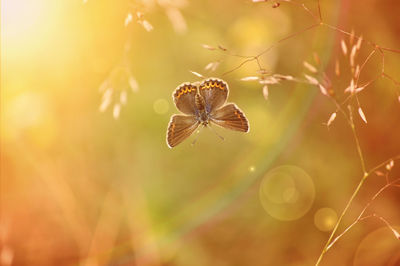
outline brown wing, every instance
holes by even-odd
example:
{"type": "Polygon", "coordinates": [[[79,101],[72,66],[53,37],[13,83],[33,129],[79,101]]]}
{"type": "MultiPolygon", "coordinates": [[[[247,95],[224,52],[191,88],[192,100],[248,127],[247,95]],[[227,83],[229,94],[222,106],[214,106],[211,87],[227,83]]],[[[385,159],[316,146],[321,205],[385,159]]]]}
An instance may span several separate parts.
{"type": "Polygon", "coordinates": [[[211,121],[220,126],[233,130],[244,132],[248,132],[249,130],[249,124],[247,119],[244,114],[236,105],[231,103],[226,105],[219,109],[218,109],[212,113],[211,114],[211,121]]]}
{"type": "Polygon", "coordinates": [[[178,86],[173,94],[173,99],[176,106],[178,110],[185,114],[191,115],[195,115],[196,113],[195,96],[197,92],[197,87],[189,83],[184,83],[178,86]]]}
{"type": "Polygon", "coordinates": [[[223,105],[226,101],[228,96],[229,89],[227,83],[219,79],[215,78],[210,78],[205,80],[200,84],[199,88],[199,92],[203,97],[205,101],[206,104],[206,108],[207,112],[212,112],[223,105]]]}
{"type": "Polygon", "coordinates": [[[190,136],[197,128],[199,126],[199,122],[196,120],[194,116],[177,115],[173,115],[169,123],[167,131],[167,144],[170,148],[174,147],[190,136]]]}

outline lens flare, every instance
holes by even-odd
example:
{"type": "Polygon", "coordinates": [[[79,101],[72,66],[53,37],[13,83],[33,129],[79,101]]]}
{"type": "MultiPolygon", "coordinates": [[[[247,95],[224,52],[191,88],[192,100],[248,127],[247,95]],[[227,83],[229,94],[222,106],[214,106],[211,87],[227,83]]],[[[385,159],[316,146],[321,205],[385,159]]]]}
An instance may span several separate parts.
{"type": "MultiPolygon", "coordinates": [[[[396,238],[388,227],[382,227],[368,234],[361,242],[358,247],[355,255],[353,264],[354,266],[373,265],[386,265],[391,266],[400,265],[400,241],[396,238]]],[[[395,225],[394,229],[400,232],[400,227],[395,225]]]]}
{"type": "Polygon", "coordinates": [[[332,230],[337,220],[337,214],[333,209],[329,208],[321,208],[315,213],[314,218],[314,223],[317,228],[321,231],[328,231],[332,230]]]}
{"type": "Polygon", "coordinates": [[[305,171],[298,167],[288,165],[275,168],[266,174],[261,183],[259,193],[261,203],[267,213],[276,219],[286,221],[299,219],[309,210],[313,202],[315,195],[315,191],[313,182],[310,176],[305,171]]]}

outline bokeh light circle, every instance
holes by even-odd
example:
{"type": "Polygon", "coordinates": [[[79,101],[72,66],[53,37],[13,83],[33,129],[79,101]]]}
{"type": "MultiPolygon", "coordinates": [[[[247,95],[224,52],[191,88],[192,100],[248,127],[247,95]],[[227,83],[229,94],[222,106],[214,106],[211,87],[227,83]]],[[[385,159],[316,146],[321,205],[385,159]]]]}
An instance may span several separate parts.
{"type": "Polygon", "coordinates": [[[310,176],[302,169],[296,166],[287,165],[274,168],[265,175],[261,183],[259,191],[259,195],[261,203],[266,212],[275,219],[287,221],[299,219],[309,210],[314,200],[315,194],[315,190],[313,182],[310,176]]]}
{"type": "MultiPolygon", "coordinates": [[[[355,254],[353,264],[354,266],[375,265],[395,266],[400,265],[400,242],[393,233],[388,227],[384,226],[366,235],[360,243],[355,254]]],[[[394,229],[400,232],[400,226],[394,226],[394,229]]]]}
{"type": "Polygon", "coordinates": [[[314,218],[314,223],[317,228],[321,231],[329,231],[333,229],[336,223],[338,218],[337,214],[333,209],[329,208],[321,208],[315,213],[314,218]]]}

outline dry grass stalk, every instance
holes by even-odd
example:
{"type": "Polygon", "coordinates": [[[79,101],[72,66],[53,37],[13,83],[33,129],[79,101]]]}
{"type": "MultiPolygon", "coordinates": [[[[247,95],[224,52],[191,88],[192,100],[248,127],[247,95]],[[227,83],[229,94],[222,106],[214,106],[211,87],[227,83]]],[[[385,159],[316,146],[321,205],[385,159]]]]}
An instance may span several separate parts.
{"type": "Polygon", "coordinates": [[[388,164],[386,164],[385,168],[389,171],[391,171],[392,167],[393,169],[394,164],[394,160],[390,160],[388,164]]]}
{"type": "Polygon", "coordinates": [[[338,76],[339,78],[340,74],[340,68],[339,61],[340,60],[336,59],[335,64],[335,72],[336,76],[338,76]]]}
{"type": "Polygon", "coordinates": [[[353,67],[354,67],[355,61],[356,52],[357,52],[356,46],[353,46],[350,54],[350,66],[353,67]]]}
{"type": "Polygon", "coordinates": [[[354,29],[354,27],[351,31],[349,38],[349,42],[351,46],[353,44],[355,35],[354,29]]]}
{"type": "Polygon", "coordinates": [[[124,23],[125,27],[129,26],[127,25],[130,24],[132,22],[133,18],[132,14],[129,12],[126,17],[124,23]]]}
{"type": "Polygon", "coordinates": [[[138,23],[142,25],[145,30],[149,32],[153,30],[153,26],[146,20],[141,20],[143,21],[138,21],[138,23]]]}
{"type": "Polygon", "coordinates": [[[126,66],[116,66],[110,73],[103,83],[100,85],[99,90],[102,95],[101,102],[99,108],[99,112],[105,112],[113,103],[113,116],[116,120],[119,116],[122,106],[127,104],[128,92],[129,87],[133,92],[137,92],[140,89],[136,80],[132,75],[130,69],[126,66]]]}
{"type": "Polygon", "coordinates": [[[262,91],[263,91],[263,95],[265,100],[268,100],[269,92],[268,85],[264,85],[262,91]]]}
{"type": "Polygon", "coordinates": [[[363,40],[363,39],[362,35],[361,37],[359,37],[356,44],[357,50],[360,50],[363,40]]]}
{"type": "Polygon", "coordinates": [[[118,119],[120,114],[121,107],[120,103],[116,103],[114,106],[113,111],[113,115],[114,119],[118,119]]]}
{"type": "Polygon", "coordinates": [[[274,76],[270,76],[266,77],[262,77],[259,81],[260,84],[277,84],[279,83],[279,79],[274,76]]]}
{"type": "Polygon", "coordinates": [[[319,81],[315,78],[306,74],[304,74],[305,78],[307,79],[310,84],[315,85],[319,85],[319,81]]]}
{"type": "Polygon", "coordinates": [[[275,2],[272,6],[272,8],[277,8],[281,5],[280,4],[279,2],[275,2]]]}
{"type": "Polygon", "coordinates": [[[120,96],[120,101],[122,105],[126,105],[127,101],[127,94],[126,90],[122,90],[124,91],[121,91],[120,96]]]}
{"type": "Polygon", "coordinates": [[[138,11],[136,12],[137,22],[138,24],[142,25],[142,26],[145,30],[149,32],[153,30],[153,26],[148,21],[144,19],[144,14],[142,12],[138,11]]]}
{"type": "Polygon", "coordinates": [[[358,112],[363,121],[367,124],[367,120],[365,115],[361,107],[359,107],[358,110],[358,112]]]}
{"type": "Polygon", "coordinates": [[[202,46],[204,49],[211,50],[216,50],[216,48],[212,46],[206,44],[202,44],[202,46]]]}
{"type": "Polygon", "coordinates": [[[314,60],[317,66],[319,66],[321,62],[319,57],[317,53],[315,51],[313,54],[314,60]]]}
{"type": "MultiPolygon", "coordinates": [[[[379,216],[375,213],[374,213],[370,215],[364,216],[364,214],[368,209],[375,199],[383,192],[388,188],[394,186],[392,187],[397,187],[398,185],[397,184],[400,180],[400,178],[391,182],[387,181],[386,185],[384,186],[379,190],[374,195],[367,203],[364,207],[355,221],[347,227],[346,226],[345,230],[332,240],[330,244],[328,245],[326,250],[328,250],[342,237],[352,228],[357,224],[362,221],[366,219],[375,217],[379,219],[385,223],[392,231],[395,236],[395,237],[399,239],[398,235],[399,236],[397,231],[392,229],[394,229],[383,217],[379,216]]],[[[375,173],[379,173],[378,177],[379,176],[386,176],[387,178],[387,174],[385,174],[379,171],[375,171],[375,173]]]]}
{"type": "Polygon", "coordinates": [[[207,64],[204,69],[207,70],[209,70],[213,72],[216,70],[220,63],[218,62],[211,62],[207,64]]]}
{"type": "Polygon", "coordinates": [[[291,81],[295,80],[293,76],[289,75],[275,74],[274,73],[273,77],[279,80],[287,80],[291,81]]]}
{"type": "Polygon", "coordinates": [[[130,87],[133,92],[137,92],[139,89],[138,83],[137,83],[136,79],[132,76],[130,76],[128,82],[130,87]]]}
{"type": "Polygon", "coordinates": [[[306,61],[305,62],[304,60],[303,65],[306,69],[312,73],[316,73],[318,72],[316,68],[312,65],[306,61]]]}
{"type": "Polygon", "coordinates": [[[218,48],[223,51],[227,51],[228,49],[222,46],[223,45],[218,45],[218,48]]]}
{"type": "Polygon", "coordinates": [[[201,74],[197,72],[193,71],[189,71],[189,72],[198,77],[203,78],[205,77],[201,74]]]}
{"type": "Polygon", "coordinates": [[[360,65],[357,65],[355,69],[354,76],[357,80],[359,79],[360,71],[360,65]]]}
{"type": "Polygon", "coordinates": [[[258,73],[262,75],[266,75],[271,74],[265,69],[261,69],[263,68],[259,69],[258,68],[257,73],[258,73]]]}
{"type": "Polygon", "coordinates": [[[383,221],[387,226],[393,233],[395,237],[399,240],[400,240],[400,233],[396,230],[395,230],[393,226],[391,226],[389,222],[381,216],[379,216],[373,215],[383,221]]]}
{"type": "Polygon", "coordinates": [[[328,90],[321,84],[318,84],[318,88],[319,87],[321,93],[326,96],[329,96],[328,90]]]}
{"type": "Polygon", "coordinates": [[[334,113],[332,113],[328,120],[328,121],[326,125],[329,127],[336,118],[337,114],[335,111],[334,113]]]}
{"type": "Polygon", "coordinates": [[[247,77],[241,78],[242,81],[250,81],[259,80],[259,77],[255,76],[249,76],[247,77]]]}
{"type": "Polygon", "coordinates": [[[103,99],[99,108],[100,113],[101,112],[103,112],[107,109],[111,102],[111,98],[110,97],[106,97],[108,98],[103,99]]]}
{"type": "Polygon", "coordinates": [[[342,52],[344,55],[348,55],[347,54],[348,51],[347,46],[344,40],[342,38],[341,42],[341,46],[342,52]]]}

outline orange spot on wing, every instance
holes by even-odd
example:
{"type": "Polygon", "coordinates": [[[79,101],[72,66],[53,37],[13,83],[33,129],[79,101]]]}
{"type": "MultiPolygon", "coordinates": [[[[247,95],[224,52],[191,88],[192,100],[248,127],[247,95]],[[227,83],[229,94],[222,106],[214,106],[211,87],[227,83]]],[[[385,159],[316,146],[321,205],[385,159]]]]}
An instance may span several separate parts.
{"type": "Polygon", "coordinates": [[[236,110],[235,109],[234,113],[239,119],[241,123],[242,126],[244,126],[244,120],[241,114],[242,113],[240,113],[236,110]]]}
{"type": "Polygon", "coordinates": [[[187,86],[186,86],[182,88],[181,88],[179,92],[177,93],[176,98],[178,98],[178,99],[183,95],[191,92],[195,90],[195,88],[187,86]]]}
{"type": "Polygon", "coordinates": [[[206,83],[200,88],[203,89],[218,88],[222,90],[224,90],[227,88],[223,85],[224,84],[217,81],[211,81],[206,83]]]}

